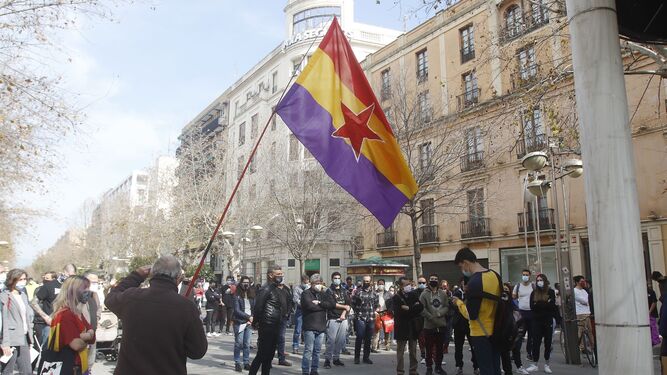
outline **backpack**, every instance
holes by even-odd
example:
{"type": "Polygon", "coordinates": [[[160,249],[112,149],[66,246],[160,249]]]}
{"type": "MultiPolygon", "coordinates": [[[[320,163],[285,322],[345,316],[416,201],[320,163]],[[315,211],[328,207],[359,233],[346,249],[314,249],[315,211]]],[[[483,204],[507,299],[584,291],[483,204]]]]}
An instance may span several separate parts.
{"type": "Polygon", "coordinates": [[[494,320],[494,327],[493,334],[489,336],[485,328],[479,319],[478,321],[486,337],[488,337],[493,347],[500,352],[506,352],[512,349],[518,337],[518,329],[515,318],[511,295],[503,291],[502,286],[503,286],[501,278],[495,271],[492,271],[497,277],[501,291],[501,297],[486,292],[482,292],[482,297],[496,301],[497,305],[494,320]]]}

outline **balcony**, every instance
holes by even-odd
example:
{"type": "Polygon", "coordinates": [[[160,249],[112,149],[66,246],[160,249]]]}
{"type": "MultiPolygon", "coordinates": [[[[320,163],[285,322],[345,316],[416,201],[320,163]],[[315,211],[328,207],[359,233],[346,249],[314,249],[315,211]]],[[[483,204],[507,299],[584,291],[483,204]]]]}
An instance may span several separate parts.
{"type": "Polygon", "coordinates": [[[537,134],[535,135],[529,135],[518,141],[516,149],[517,155],[517,159],[520,159],[530,152],[541,151],[545,150],[547,146],[547,142],[545,134],[537,134]]]}
{"type": "Polygon", "coordinates": [[[490,228],[490,219],[485,217],[479,217],[477,218],[471,218],[467,221],[461,221],[460,224],[461,238],[464,239],[484,237],[488,237],[491,235],[490,228]]]}
{"type": "Polygon", "coordinates": [[[381,248],[394,247],[398,246],[397,240],[396,231],[386,231],[379,233],[377,233],[376,238],[376,245],[379,250],[381,248]]]}
{"type": "Polygon", "coordinates": [[[540,75],[540,68],[538,64],[533,64],[520,69],[516,73],[512,73],[510,76],[512,88],[513,91],[522,88],[533,85],[537,82],[540,75]]]}
{"type": "Polygon", "coordinates": [[[472,48],[465,48],[460,50],[461,60],[462,64],[475,58],[475,50],[472,48]]]}
{"type": "Polygon", "coordinates": [[[522,233],[526,231],[534,231],[537,229],[536,222],[539,222],[539,227],[540,231],[554,230],[555,226],[554,209],[548,208],[540,208],[538,214],[538,220],[535,220],[535,214],[531,211],[527,212],[527,215],[523,212],[517,214],[519,232],[522,233]],[[525,219],[527,216],[527,224],[525,219]]]}
{"type": "Polygon", "coordinates": [[[457,96],[457,110],[460,111],[471,107],[475,105],[479,102],[480,90],[476,88],[468,91],[461,95],[457,96]]]}
{"type": "Polygon", "coordinates": [[[481,168],[484,166],[483,155],[484,157],[484,151],[478,151],[476,152],[467,154],[461,157],[461,163],[460,167],[462,172],[465,172],[481,168]]]}
{"type": "Polygon", "coordinates": [[[420,84],[425,83],[428,79],[428,71],[417,72],[417,80],[418,84],[420,84]]]}
{"type": "Polygon", "coordinates": [[[505,25],[500,30],[499,36],[501,44],[504,44],[516,39],[523,35],[527,34],[549,23],[547,11],[546,9],[536,12],[523,13],[520,21],[508,27],[504,19],[505,25]]]}
{"type": "Polygon", "coordinates": [[[424,225],[419,228],[419,242],[423,244],[426,243],[430,243],[439,242],[438,231],[438,225],[424,225]]]}

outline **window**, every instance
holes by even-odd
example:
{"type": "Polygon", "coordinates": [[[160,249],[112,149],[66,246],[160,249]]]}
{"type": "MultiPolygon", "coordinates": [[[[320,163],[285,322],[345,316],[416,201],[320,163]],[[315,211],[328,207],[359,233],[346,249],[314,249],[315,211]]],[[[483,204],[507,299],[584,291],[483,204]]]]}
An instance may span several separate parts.
{"type": "Polygon", "coordinates": [[[245,141],[245,122],[242,122],[239,126],[239,146],[240,146],[244,145],[245,141]]]}
{"type": "Polygon", "coordinates": [[[430,102],[428,92],[423,92],[418,95],[418,108],[420,117],[421,125],[428,123],[431,119],[431,113],[430,102]]]}
{"type": "Polygon", "coordinates": [[[299,60],[293,62],[293,75],[298,75],[301,71],[301,60],[299,60]]]}
{"type": "Polygon", "coordinates": [[[435,216],[434,199],[430,198],[428,199],[422,199],[420,202],[422,213],[422,225],[435,225],[435,216]]]}
{"type": "Polygon", "coordinates": [[[238,158],[237,171],[237,177],[238,179],[241,175],[243,171],[244,167],[244,160],[243,156],[241,156],[238,158]]]}
{"type": "Polygon", "coordinates": [[[296,265],[296,260],[292,258],[291,258],[289,259],[288,260],[288,268],[294,268],[296,265]]]}
{"type": "Polygon", "coordinates": [[[466,107],[470,105],[478,102],[479,94],[479,89],[478,89],[476,76],[474,70],[463,75],[462,77],[464,92],[464,96],[466,107]]]}
{"type": "Polygon", "coordinates": [[[467,152],[468,155],[474,155],[479,153],[483,151],[483,141],[480,127],[473,127],[466,129],[465,135],[467,152]]]}
{"type": "Polygon", "coordinates": [[[278,89],[278,82],[277,84],[278,76],[278,72],[276,71],[272,73],[272,93],[276,93],[278,89]]]}
{"type": "Polygon", "coordinates": [[[254,114],[251,118],[251,139],[255,139],[257,137],[258,131],[258,114],[254,114]]]}
{"type": "Polygon", "coordinates": [[[251,160],[249,166],[249,171],[251,174],[256,172],[256,165],[255,161],[256,159],[256,155],[254,155],[251,160]]]}
{"type": "Polygon", "coordinates": [[[235,115],[239,115],[238,114],[239,101],[237,101],[239,100],[235,101],[234,105],[235,115]]]}
{"type": "Polygon", "coordinates": [[[273,106],[271,110],[272,115],[271,126],[270,130],[273,131],[275,131],[277,127],[277,119],[278,115],[279,114],[275,113],[275,106],[273,106]]]}
{"type": "Polygon", "coordinates": [[[340,258],[330,258],[329,261],[329,266],[332,267],[340,267],[340,258]]]}
{"type": "Polygon", "coordinates": [[[544,143],[544,138],[541,109],[534,109],[532,110],[528,110],[524,112],[522,117],[524,138],[526,149],[540,148],[541,144],[544,143]]]}
{"type": "Polygon", "coordinates": [[[469,25],[464,28],[460,30],[461,56],[461,62],[463,63],[469,61],[475,57],[474,41],[474,34],[473,25],[469,25]]]}
{"type": "Polygon", "coordinates": [[[470,220],[480,219],[484,217],[485,208],[484,205],[484,192],[483,188],[479,188],[467,191],[468,213],[470,220]]]}
{"type": "Polygon", "coordinates": [[[293,34],[301,33],[307,30],[315,29],[320,27],[331,21],[334,15],[340,18],[341,14],[341,7],[316,7],[296,13],[293,17],[293,34]]]}
{"type": "Polygon", "coordinates": [[[507,37],[512,38],[519,36],[523,29],[522,9],[518,5],[514,5],[509,7],[505,14],[505,20],[507,37]]]}
{"type": "Polygon", "coordinates": [[[535,77],[537,73],[537,66],[535,56],[534,46],[532,45],[519,50],[518,54],[519,72],[521,80],[525,81],[535,77]]]}
{"type": "Polygon", "coordinates": [[[532,24],[536,26],[543,24],[548,22],[548,8],[543,4],[545,0],[532,0],[531,3],[531,12],[532,24]]]}
{"type": "Polygon", "coordinates": [[[391,98],[391,78],[390,69],[386,69],[381,72],[381,100],[386,100],[390,98],[391,98]]]}
{"type": "Polygon", "coordinates": [[[425,82],[428,77],[428,64],[427,49],[424,49],[416,53],[417,63],[417,76],[418,82],[425,82]]]}
{"type": "Polygon", "coordinates": [[[431,162],[432,151],[432,147],[431,142],[427,142],[422,144],[419,146],[419,163],[420,169],[424,170],[430,166],[431,162]]]}
{"type": "Polygon", "coordinates": [[[289,143],[289,160],[292,161],[299,160],[299,142],[298,140],[294,134],[290,134],[289,143]]]}

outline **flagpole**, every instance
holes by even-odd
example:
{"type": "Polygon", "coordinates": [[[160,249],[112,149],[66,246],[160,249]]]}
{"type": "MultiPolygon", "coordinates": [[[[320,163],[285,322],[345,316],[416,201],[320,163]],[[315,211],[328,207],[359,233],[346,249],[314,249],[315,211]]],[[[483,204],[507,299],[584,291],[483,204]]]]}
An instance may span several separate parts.
{"type": "MultiPolygon", "coordinates": [[[[297,70],[292,74],[287,84],[283,90],[277,103],[272,110],[271,114],[267,121],[252,150],[238,179],[213,232],[209,240],[196,270],[188,286],[185,296],[188,297],[193,289],[194,282],[198,277],[203,266],[206,258],[218,233],[223,221],[243,179],[255,155],[259,145],[265,134],[272,120],[276,114],[276,110],[279,104],[282,100],[297,74],[297,70]]],[[[302,66],[308,54],[314,45],[320,38],[314,38],[305,53],[302,57],[299,66],[302,66]]]]}

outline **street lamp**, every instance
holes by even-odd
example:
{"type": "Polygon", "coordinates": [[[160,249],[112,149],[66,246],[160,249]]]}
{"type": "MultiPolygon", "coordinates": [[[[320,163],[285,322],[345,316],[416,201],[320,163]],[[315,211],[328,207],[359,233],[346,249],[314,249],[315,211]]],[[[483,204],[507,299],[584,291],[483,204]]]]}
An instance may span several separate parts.
{"type": "Polygon", "coordinates": [[[567,207],[567,200],[563,197],[564,209],[566,247],[562,248],[559,210],[558,205],[558,194],[556,180],[560,179],[563,192],[565,191],[564,178],[566,176],[577,178],[583,174],[583,162],[578,159],[568,159],[560,161],[560,156],[571,154],[571,152],[565,152],[560,149],[560,139],[550,137],[546,152],[532,152],[523,157],[521,161],[523,167],[534,173],[539,173],[550,160],[551,180],[549,181],[544,178],[536,178],[527,184],[527,189],[533,194],[539,197],[543,195],[552,188],[552,197],[554,208],[556,239],[555,243],[558,277],[564,292],[564,299],[561,305],[563,320],[562,328],[565,332],[566,358],[568,363],[577,364],[581,363],[578,347],[578,329],[576,321],[576,308],[574,298],[571,272],[569,218],[567,207]]]}

